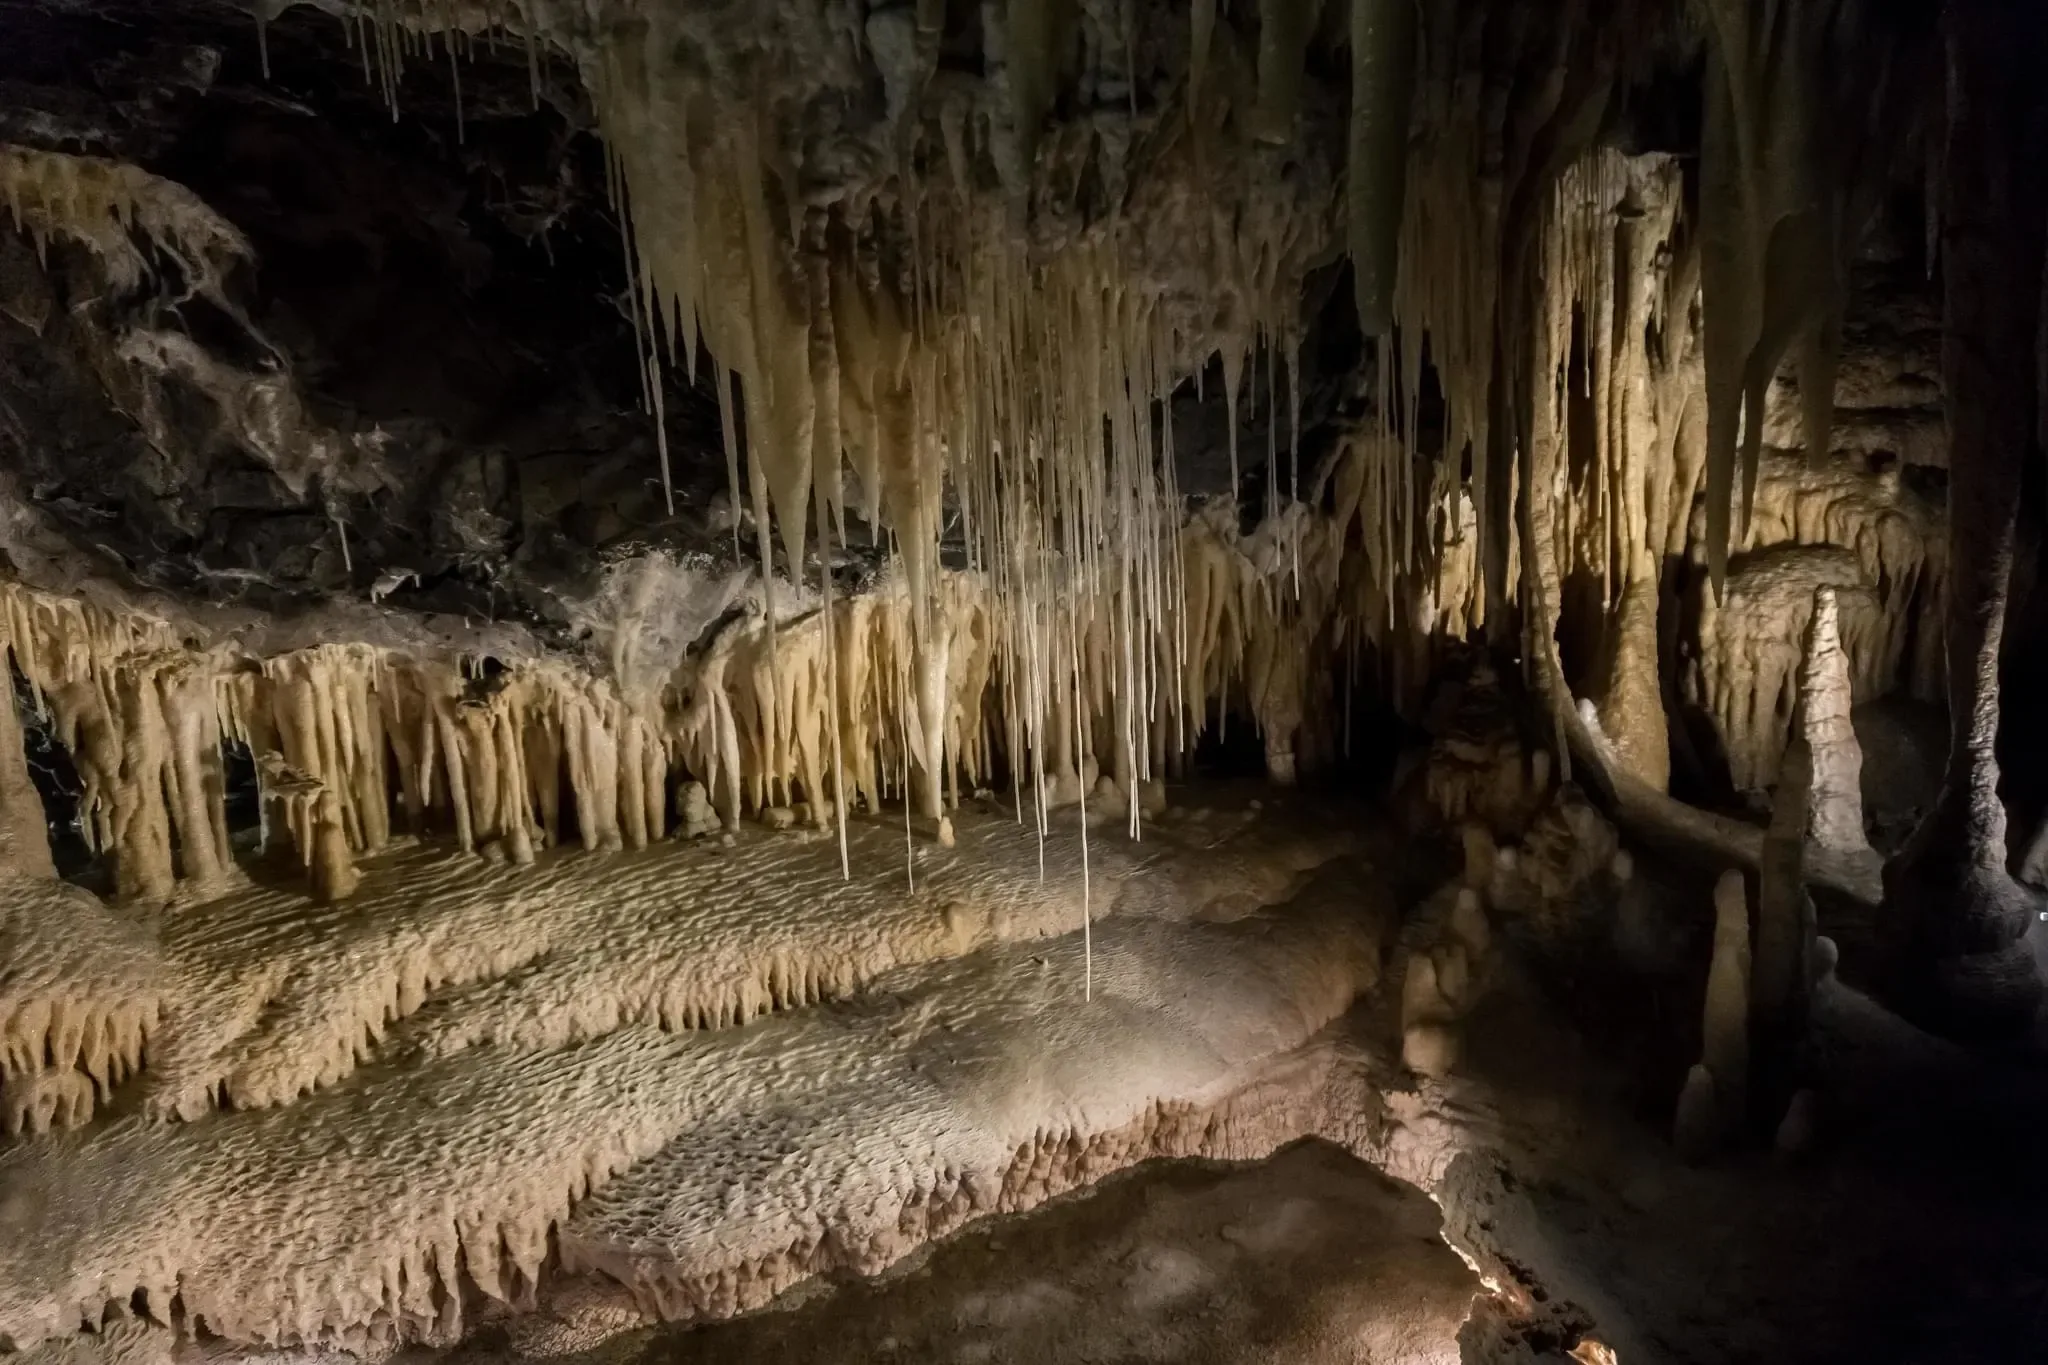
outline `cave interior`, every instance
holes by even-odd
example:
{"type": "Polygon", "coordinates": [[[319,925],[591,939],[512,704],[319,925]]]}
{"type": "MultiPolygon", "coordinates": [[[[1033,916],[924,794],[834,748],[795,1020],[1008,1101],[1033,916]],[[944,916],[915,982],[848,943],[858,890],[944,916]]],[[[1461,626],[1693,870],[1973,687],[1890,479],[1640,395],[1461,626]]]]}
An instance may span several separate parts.
{"type": "Polygon", "coordinates": [[[2048,6],[2007,0],[0,0],[0,631],[15,705],[0,708],[0,1365],[750,1365],[754,1362],[1500,1363],[2003,1362],[2041,1358],[2048,1302],[2048,706],[2048,353],[2048,6]]]}

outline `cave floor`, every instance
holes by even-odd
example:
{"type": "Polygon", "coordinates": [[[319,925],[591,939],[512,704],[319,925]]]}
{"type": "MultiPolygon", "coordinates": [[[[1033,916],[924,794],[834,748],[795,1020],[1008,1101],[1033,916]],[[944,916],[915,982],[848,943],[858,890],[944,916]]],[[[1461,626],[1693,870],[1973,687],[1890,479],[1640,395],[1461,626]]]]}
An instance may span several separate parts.
{"type": "MultiPolygon", "coordinates": [[[[1668,1141],[1668,1108],[1651,1113],[1621,1071],[1527,981],[1496,992],[1467,1023],[1465,1066],[1428,1104],[1470,1133],[1472,1146],[1437,1194],[1451,1213],[1451,1234],[1496,1257],[1545,1298],[1521,1344],[1544,1338],[1541,1320],[1589,1322],[1627,1365],[1727,1362],[2003,1362],[2041,1359],[2048,1314],[2048,1175],[2039,1159],[2038,1136],[2048,1124],[2048,1070],[2033,1056],[1986,1061],[1919,1033],[1853,990],[1831,982],[1817,1006],[1824,1081],[1817,1142],[1803,1157],[1777,1157],[1765,1138],[1696,1168],[1679,1163],[1668,1141]]],[[[1476,1330],[1495,1319],[1510,1338],[1531,1304],[1500,1295],[1467,1333],[1466,1360],[1521,1359],[1476,1330]]]]}

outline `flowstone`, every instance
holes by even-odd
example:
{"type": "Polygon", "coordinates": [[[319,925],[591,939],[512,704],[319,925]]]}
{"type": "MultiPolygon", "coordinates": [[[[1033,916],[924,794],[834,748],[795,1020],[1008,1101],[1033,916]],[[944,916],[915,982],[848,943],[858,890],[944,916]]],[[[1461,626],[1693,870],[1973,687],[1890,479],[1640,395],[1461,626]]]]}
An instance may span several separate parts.
{"type": "Polygon", "coordinates": [[[160,1125],[138,1116],[0,1152],[6,1235],[0,1255],[0,1336],[24,1348],[73,1330],[110,1299],[182,1304],[185,1326],[242,1342],[453,1340],[464,1327],[463,1284],[506,1302],[525,1302],[542,1273],[557,1224],[565,1263],[608,1270],[668,1314],[737,1312],[810,1273],[839,1266],[871,1270],[975,1213],[1019,1207],[1152,1154],[1229,1148],[1215,1133],[1258,1132],[1269,1146],[1295,1134],[1261,1129],[1267,1105],[1216,1118],[1266,1063],[1299,1046],[1374,983],[1391,908],[1321,895],[1295,908],[1214,925],[1118,917],[1093,932],[882,974],[857,1001],[781,1012],[746,1027],[671,1034],[632,1024],[568,1047],[510,1043],[444,1053],[429,1045],[416,1065],[368,1071],[294,1104],[160,1125]]]}

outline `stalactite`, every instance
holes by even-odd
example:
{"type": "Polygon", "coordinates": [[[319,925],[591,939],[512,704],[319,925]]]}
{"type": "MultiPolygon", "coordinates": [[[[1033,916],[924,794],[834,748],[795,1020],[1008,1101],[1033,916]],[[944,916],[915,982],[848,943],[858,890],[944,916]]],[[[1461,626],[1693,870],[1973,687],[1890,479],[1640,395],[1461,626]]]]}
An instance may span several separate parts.
{"type": "Polygon", "coordinates": [[[1259,138],[1273,142],[1288,142],[1294,135],[1305,63],[1305,51],[1316,23],[1322,0],[1260,0],[1260,39],[1257,63],[1259,94],[1253,120],[1259,138]]]}
{"type": "Polygon", "coordinates": [[[1884,132],[1897,118],[1891,74],[1904,26],[1884,27],[1844,0],[1799,0],[1761,11],[1744,0],[1709,0],[1702,6],[1708,34],[1700,198],[1707,407],[1706,555],[1714,590],[1720,592],[1734,530],[1747,521],[1754,494],[1767,388],[1788,351],[1796,351],[1806,397],[1804,445],[1812,452],[1827,452],[1848,251],[1861,227],[1869,184],[1882,173],[1862,164],[1868,149],[1886,147],[1884,132]],[[1742,472],[1738,522],[1735,475],[1742,472]]]}
{"type": "Polygon", "coordinates": [[[335,792],[323,782],[294,767],[273,750],[257,757],[257,770],[262,775],[266,828],[281,827],[288,831],[299,860],[308,869],[311,894],[316,902],[331,903],[348,898],[361,880],[354,866],[342,820],[342,805],[335,792]]]}
{"type": "Polygon", "coordinates": [[[144,1049],[156,1032],[167,984],[160,949],[148,926],[57,880],[0,867],[0,1103],[0,1125],[8,1134],[84,1123],[96,1105],[143,1065],[144,1049]]]}
{"type": "Polygon", "coordinates": [[[0,200],[15,230],[29,233],[41,253],[58,237],[81,242],[98,256],[116,288],[132,288],[152,274],[151,260],[139,243],[177,265],[187,295],[202,294],[234,315],[221,286],[227,270],[251,257],[251,248],[241,233],[190,190],[126,162],[0,144],[0,200]]]}
{"type": "Polygon", "coordinates": [[[1382,347],[1391,348],[1394,295],[1407,164],[1407,143],[1416,59],[1415,9],[1407,0],[1353,0],[1351,7],[1352,102],[1347,167],[1347,217],[1357,313],[1363,334],[1382,339],[1382,347]]]}

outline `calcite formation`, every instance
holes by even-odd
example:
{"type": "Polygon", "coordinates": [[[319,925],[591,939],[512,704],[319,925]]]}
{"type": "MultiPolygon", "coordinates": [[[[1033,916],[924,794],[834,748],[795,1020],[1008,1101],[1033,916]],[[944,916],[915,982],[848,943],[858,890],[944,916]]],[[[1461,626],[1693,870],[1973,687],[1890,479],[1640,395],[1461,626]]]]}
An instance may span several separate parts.
{"type": "Polygon", "coordinates": [[[1862,802],[1862,758],[1852,721],[1853,687],[1840,635],[1838,601],[1831,587],[1817,590],[1799,678],[1797,742],[1805,747],[1801,761],[1807,765],[1803,838],[1827,849],[1849,852],[1868,849],[1862,802]]]}
{"type": "Polygon", "coordinates": [[[1342,849],[1342,835],[1303,830],[1250,854],[1251,829],[1203,848],[1168,839],[1138,858],[1130,846],[1097,848],[1088,871],[1059,858],[1043,876],[1037,835],[1010,820],[963,816],[956,849],[926,852],[906,885],[900,831],[857,821],[850,841],[861,876],[847,882],[832,844],[750,835],[732,849],[698,846],[614,859],[552,855],[530,869],[481,865],[429,846],[394,851],[368,865],[363,890],[343,908],[312,909],[297,890],[250,888],[175,912],[152,935],[58,883],[43,883],[12,912],[18,964],[0,998],[13,1027],[9,1076],[50,1066],[87,1071],[105,1092],[136,1065],[146,1035],[151,1065],[141,1082],[142,1108],[153,1116],[199,1118],[220,1102],[242,1110],[283,1105],[344,1078],[377,1053],[391,1027],[438,999],[431,1018],[402,1029],[403,1047],[437,1054],[473,1044],[558,1045],[637,1023],[673,1028],[734,1027],[761,1014],[846,995],[885,970],[997,943],[1064,933],[1125,903],[1186,915],[1217,896],[1260,905],[1286,896],[1299,874],[1342,849]],[[77,936],[81,901],[109,927],[100,937],[77,936]],[[786,888],[791,900],[762,904],[764,887],[786,888]],[[1139,871],[1171,855],[1168,875],[1139,871]]]}
{"type": "Polygon", "coordinates": [[[1254,1106],[1231,1103],[1271,1059],[1301,1044],[1378,976],[1378,937],[1392,927],[1388,909],[1326,900],[1316,915],[1177,930],[1141,919],[1116,920],[1097,933],[1095,1002],[1072,995],[1079,945],[1070,936],[1048,951],[958,962],[898,1006],[857,1012],[865,1028],[807,1028],[800,1041],[765,1035],[748,1041],[782,1060],[793,1081],[770,1096],[721,1100],[655,1155],[583,1203],[560,1232],[565,1265],[608,1271],[663,1317],[723,1316],[757,1307],[789,1284],[827,1270],[873,1273],[915,1246],[982,1212],[1014,1212],[1148,1157],[1271,1149],[1289,1135],[1254,1106]],[[1226,979],[1204,964],[1244,954],[1226,979]],[[879,1026],[898,1041],[880,1050],[864,1034],[879,1026]],[[1190,996],[1186,983],[1205,978],[1212,988],[1190,996]]]}
{"type": "Polygon", "coordinates": [[[1876,696],[1884,690],[1885,637],[1882,608],[1847,550],[1784,546],[1738,556],[1731,561],[1724,599],[1718,604],[1705,594],[1699,599],[1700,649],[1690,686],[1703,708],[1717,720],[1730,778],[1740,790],[1762,790],[1774,783],[1782,751],[1792,735],[1800,697],[1799,685],[1806,654],[1803,646],[1818,594],[1827,593],[1833,603],[1835,647],[1843,656],[1853,695],[1876,696]]]}
{"type": "Polygon", "coordinates": [[[240,231],[186,187],[120,160],[0,144],[0,199],[17,230],[28,233],[41,252],[54,240],[69,239],[83,243],[101,259],[117,287],[136,288],[152,271],[150,253],[159,253],[178,268],[186,294],[203,293],[226,308],[222,274],[252,255],[249,243],[240,231]]]}
{"type": "Polygon", "coordinates": [[[90,1114],[95,1095],[103,1097],[142,1066],[145,1047],[160,1023],[165,987],[161,951],[148,926],[102,904],[90,894],[51,879],[7,873],[0,899],[0,1090],[7,1133],[62,1125],[90,1114]]]}
{"type": "MultiPolygon", "coordinates": [[[[1752,1120],[1804,1145],[1818,1100],[1805,1042],[1819,940],[1809,878],[1871,882],[1852,709],[1886,695],[1952,705],[1951,781],[1885,884],[1899,977],[2031,1018],[2040,985],[2019,938],[2037,899],[2005,873],[1997,691],[2020,529],[2018,464],[2037,408],[2042,209],[2022,120],[2030,48],[1995,43],[1989,0],[1885,8],[1840,0],[933,3],[380,0],[310,16],[257,5],[253,74],[191,13],[172,77],[121,97],[146,40],[94,71],[103,129],[49,115],[0,124],[0,639],[18,696],[0,736],[0,1348],[150,1364],[214,1338],[239,1348],[440,1346],[578,1276],[631,1299],[602,1324],[748,1313],[815,1275],[877,1272],[980,1215],[1020,1211],[1151,1157],[1250,1158],[1310,1132],[1369,1147],[1383,1080],[1423,1109],[1452,1092],[1508,952],[1627,945],[1633,965],[1676,974],[1629,816],[1726,870],[1676,1137],[1703,1157],[1752,1120]],[[370,277],[442,284],[461,329],[524,331],[446,365],[546,377],[529,410],[512,379],[446,422],[316,343],[345,324],[382,340],[408,328],[292,278],[331,251],[370,277]],[[325,65],[346,62],[381,126],[442,81],[430,132],[378,133],[375,155],[408,161],[401,228],[299,223],[288,177],[229,194],[196,149],[320,168],[311,135],[365,109],[325,65]],[[1941,140],[1943,370],[1845,343],[1872,282],[1938,263],[1870,251],[1903,165],[1941,140]],[[1417,867],[1370,865],[1352,813],[1313,814],[1317,778],[1384,771],[1417,867]],[[319,574],[208,562],[226,506],[332,537],[319,574]],[[1374,993],[1405,1065],[1370,1074],[1325,1029],[1374,993]],[[563,489],[601,462],[631,467],[644,517],[563,489]],[[1465,864],[1403,924],[1392,888],[1443,848],[1465,864]],[[1243,763],[1268,789],[1186,799],[1165,781],[1243,763]],[[1773,806],[1769,831],[1671,799],[1697,791],[1773,806]],[[1915,60],[1939,41],[1951,57],[1946,108],[1915,60]],[[113,467],[147,495],[102,504],[88,485],[113,467]],[[78,439],[15,411],[104,417],[78,439]],[[1929,409],[1946,392],[1953,451],[1929,450],[1929,409]],[[160,487],[172,513],[129,531],[160,487]]],[[[1434,1183],[1442,1151],[1387,1159],[1434,1183]]]]}
{"type": "Polygon", "coordinates": [[[9,1235],[0,1265],[0,1336],[23,1348],[95,1319],[107,1298],[183,1303],[184,1322],[241,1342],[452,1338],[462,1327],[462,1276],[492,1297],[517,1301],[538,1281],[558,1221],[566,1260],[610,1269],[670,1312],[734,1311],[803,1275],[841,1263],[873,1268],[974,1211],[1026,1206],[1074,1181],[1173,1147],[1171,1115],[1212,1108],[1255,1078],[1260,1064],[1300,1044],[1375,981],[1388,910],[1327,896],[1262,917],[1209,925],[1118,917],[1094,932],[1094,989],[1083,999],[1079,933],[883,975],[855,1002],[781,1011],[748,1027],[676,1032],[630,1023],[577,1043],[574,1029],[461,1047],[463,996],[413,1021],[418,1063],[368,1073],[284,1107],[211,1114],[169,1126],[138,1116],[0,1152],[9,1235]],[[1096,1146],[1079,1169],[1037,1169],[1035,1156],[1096,1146]]]}

